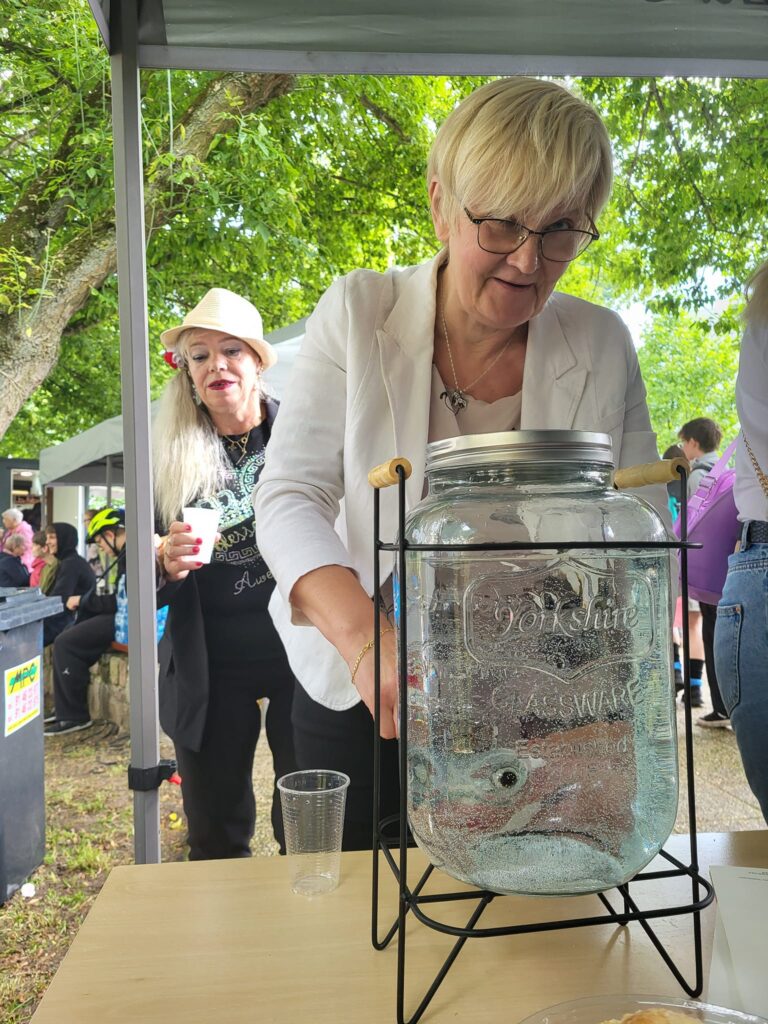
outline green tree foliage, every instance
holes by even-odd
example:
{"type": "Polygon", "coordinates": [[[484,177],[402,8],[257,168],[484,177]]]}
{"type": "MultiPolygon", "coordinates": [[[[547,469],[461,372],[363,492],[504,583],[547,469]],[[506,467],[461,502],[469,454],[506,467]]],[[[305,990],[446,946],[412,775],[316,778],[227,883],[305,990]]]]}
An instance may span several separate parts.
{"type": "Polygon", "coordinates": [[[607,229],[602,264],[604,283],[613,294],[645,298],[649,309],[674,313],[682,308],[697,311],[715,299],[742,292],[747,277],[768,254],[768,225],[761,196],[768,151],[768,80],[640,79],[584,79],[579,86],[602,114],[613,142],[616,161],[616,180],[610,209],[603,227],[607,229]]]}
{"type": "MultiPolygon", "coordinates": [[[[426,201],[424,166],[435,126],[481,78],[306,77],[147,72],[142,75],[147,225],[147,253],[153,388],[156,394],[170,372],[161,359],[158,333],[213,285],[225,285],[254,299],[269,330],[305,316],[332,278],[357,266],[378,268],[425,259],[436,247],[426,201]]],[[[29,455],[120,410],[108,63],[85,0],[53,0],[45,5],[6,0],[0,34],[0,433],[2,454],[29,455]]],[[[616,150],[616,189],[599,225],[604,237],[566,274],[562,287],[591,300],[614,305],[640,298],[660,316],[642,356],[653,404],[656,381],[663,379],[664,336],[669,343],[696,324],[714,298],[734,294],[768,248],[759,183],[768,152],[768,82],[586,79],[576,84],[604,115],[616,150]]],[[[732,317],[713,321],[714,340],[733,350],[739,328],[732,317]]],[[[679,407],[655,404],[657,423],[673,422],[679,407]]],[[[691,393],[692,408],[700,405],[705,393],[691,393]]]]}
{"type": "MultiPolygon", "coordinates": [[[[478,80],[287,77],[265,87],[260,76],[152,72],[142,75],[147,225],[147,263],[154,392],[168,376],[157,339],[160,331],[212,285],[225,285],[253,298],[263,312],[267,331],[307,314],[330,280],[356,266],[386,267],[389,263],[421,260],[435,251],[423,179],[426,154],[435,125],[478,80]],[[225,90],[232,102],[219,104],[215,119],[200,114],[225,90]]],[[[13,147],[0,153],[0,351],[14,371],[0,381],[0,433],[27,396],[31,396],[7,430],[0,450],[7,454],[36,454],[39,448],[119,411],[119,370],[108,68],[85,0],[56,0],[43,9],[10,0],[11,17],[0,33],[9,101],[0,115],[1,138],[14,137],[13,147]],[[48,305],[60,316],[57,324],[44,317],[48,305]]]]}
{"type": "Polygon", "coordinates": [[[739,324],[732,308],[717,317],[698,319],[683,311],[677,314],[658,314],[643,335],[644,344],[637,353],[648,392],[648,402],[652,423],[657,434],[660,451],[677,442],[677,435],[683,423],[700,416],[710,417],[720,424],[726,442],[737,433],[738,421],[734,400],[734,386],[738,363],[739,324]]]}

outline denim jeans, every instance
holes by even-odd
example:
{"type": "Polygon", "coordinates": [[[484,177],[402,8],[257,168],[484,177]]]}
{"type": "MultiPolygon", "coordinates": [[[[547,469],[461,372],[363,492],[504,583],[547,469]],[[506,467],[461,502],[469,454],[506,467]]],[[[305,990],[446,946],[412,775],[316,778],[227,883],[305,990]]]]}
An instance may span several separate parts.
{"type": "Polygon", "coordinates": [[[715,636],[715,660],[717,677],[724,704],[730,715],[748,782],[760,804],[763,815],[768,822],[768,544],[760,543],[751,545],[730,556],[728,573],[722,598],[718,606],[715,636]]]}

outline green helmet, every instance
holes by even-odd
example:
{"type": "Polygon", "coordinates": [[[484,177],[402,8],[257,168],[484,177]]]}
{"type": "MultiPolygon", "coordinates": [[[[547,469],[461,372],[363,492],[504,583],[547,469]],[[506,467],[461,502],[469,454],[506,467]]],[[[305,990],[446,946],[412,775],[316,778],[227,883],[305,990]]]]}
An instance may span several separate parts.
{"type": "Polygon", "coordinates": [[[96,512],[89,524],[88,529],[88,539],[91,540],[106,530],[116,531],[125,527],[125,514],[124,509],[115,509],[108,507],[96,512]]]}

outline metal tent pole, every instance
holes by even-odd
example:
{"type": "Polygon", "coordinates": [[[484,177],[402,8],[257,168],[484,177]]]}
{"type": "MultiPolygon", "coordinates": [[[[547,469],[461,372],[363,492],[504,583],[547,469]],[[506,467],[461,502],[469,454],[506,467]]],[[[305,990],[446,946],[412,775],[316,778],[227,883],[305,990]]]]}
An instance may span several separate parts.
{"type": "MultiPolygon", "coordinates": [[[[155,624],[154,526],[151,463],[148,340],[145,259],[145,245],[139,69],[137,58],[137,4],[128,0],[116,0],[111,7],[111,61],[121,357],[127,540],[126,561],[130,632],[129,657],[131,747],[131,773],[142,780],[158,768],[159,742],[155,624]]],[[[159,800],[157,787],[145,789],[134,787],[134,847],[136,863],[160,862],[159,800]]]]}

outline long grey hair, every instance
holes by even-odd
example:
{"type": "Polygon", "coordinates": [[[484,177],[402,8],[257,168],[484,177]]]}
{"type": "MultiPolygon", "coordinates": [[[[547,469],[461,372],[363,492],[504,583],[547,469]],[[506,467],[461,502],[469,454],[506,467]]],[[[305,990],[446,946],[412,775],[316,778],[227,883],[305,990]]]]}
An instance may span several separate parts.
{"type": "Polygon", "coordinates": [[[187,368],[187,351],[198,329],[191,328],[179,335],[176,346],[176,358],[179,369],[164,389],[152,430],[155,503],[157,513],[165,529],[171,522],[181,519],[183,508],[197,499],[213,495],[224,487],[231,472],[231,466],[224,451],[220,437],[205,406],[195,402],[193,384],[187,368]]]}

